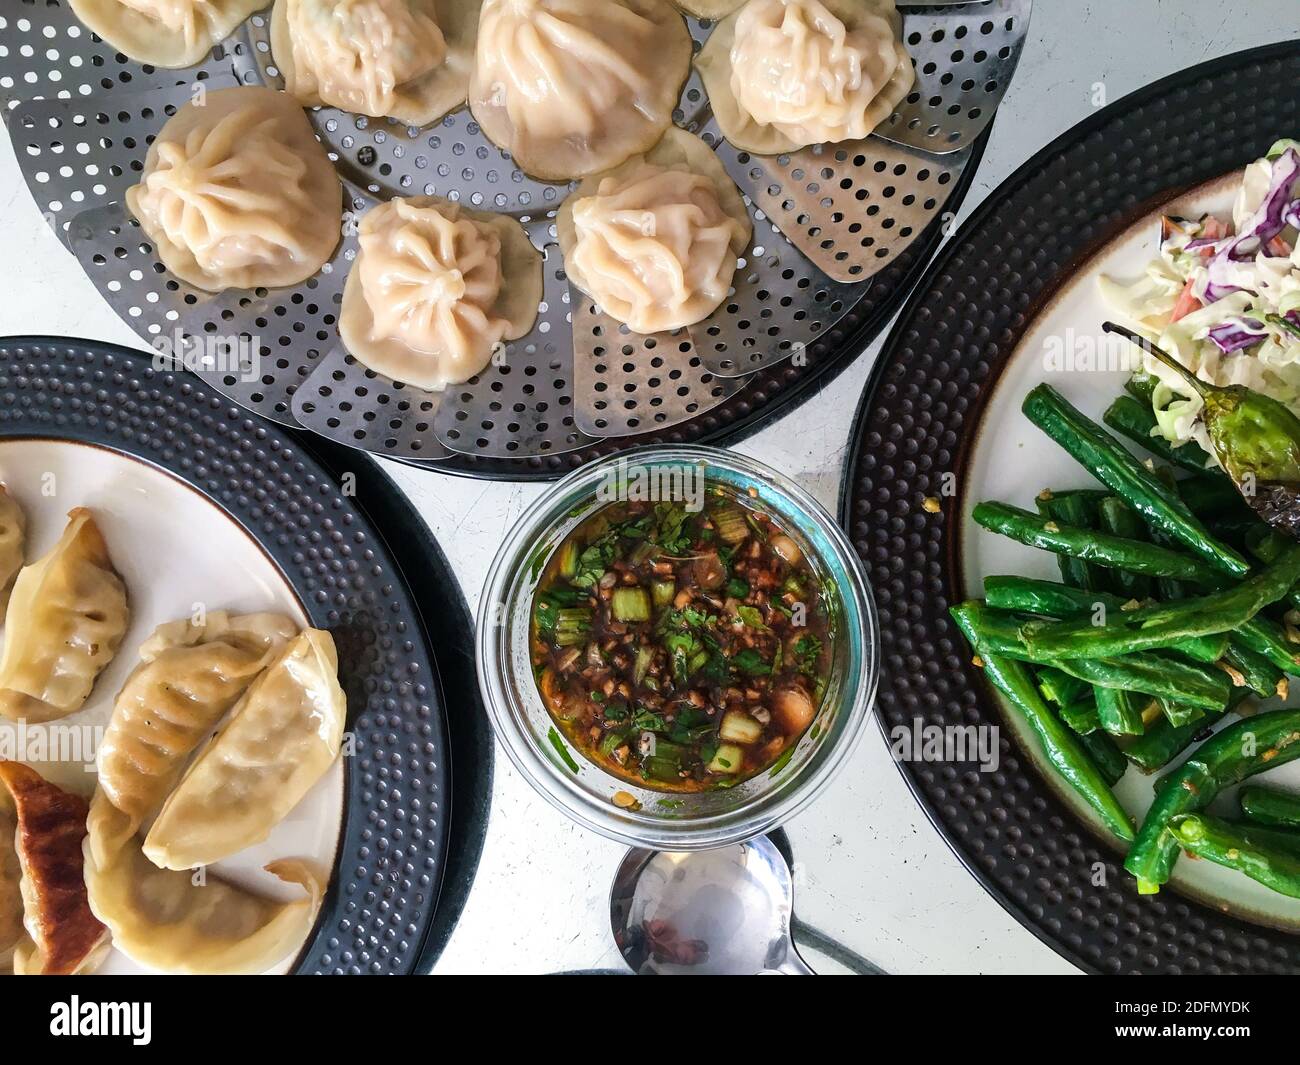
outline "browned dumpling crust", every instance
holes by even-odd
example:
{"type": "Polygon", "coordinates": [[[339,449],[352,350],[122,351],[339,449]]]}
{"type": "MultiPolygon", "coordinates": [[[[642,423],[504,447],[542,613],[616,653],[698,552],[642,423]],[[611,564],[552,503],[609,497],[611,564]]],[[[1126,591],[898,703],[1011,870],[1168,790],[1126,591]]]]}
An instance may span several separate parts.
{"type": "Polygon", "coordinates": [[[735,146],[757,154],[777,154],[816,144],[866,138],[909,92],[915,79],[911,59],[900,39],[901,22],[892,0],[750,0],[714,28],[696,61],[724,136],[735,146]]]}
{"type": "Polygon", "coordinates": [[[665,0],[484,0],[480,18],[475,70],[470,89],[470,109],[488,138],[511,154],[521,169],[543,180],[568,180],[605,170],[653,146],[669,126],[690,66],[692,43],[682,16],[665,0]]]}
{"type": "Polygon", "coordinates": [[[297,101],[288,95],[264,87],[251,86],[209,91],[200,104],[189,103],[168,121],[149,150],[141,180],[125,194],[127,203],[169,270],[183,281],[207,292],[295,285],[314,275],[330,259],[342,236],[342,188],[333,166],[297,101]]]}
{"type": "Polygon", "coordinates": [[[466,103],[481,0],[276,0],[272,21],[272,45],[275,62],[285,80],[286,91],[308,106],[328,106],[376,118],[391,117],[413,126],[425,126],[466,103]]]}

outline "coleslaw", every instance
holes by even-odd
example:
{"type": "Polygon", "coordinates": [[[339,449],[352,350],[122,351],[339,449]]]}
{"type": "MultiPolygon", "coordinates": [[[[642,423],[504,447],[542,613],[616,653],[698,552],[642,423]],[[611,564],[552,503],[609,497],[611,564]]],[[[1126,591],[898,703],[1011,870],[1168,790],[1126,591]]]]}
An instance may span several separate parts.
{"type": "MultiPolygon", "coordinates": [[[[1229,220],[1207,214],[1194,220],[1169,215],[1162,217],[1158,257],[1150,262],[1141,278],[1125,282],[1102,276],[1099,282],[1103,298],[1129,327],[1146,336],[1207,382],[1219,385],[1241,384],[1273,397],[1300,413],[1300,212],[1300,141],[1284,138],[1244,169],[1229,220]]],[[[1147,355],[1142,366],[1157,381],[1152,400],[1160,434],[1173,443],[1196,440],[1213,455],[1199,418],[1203,401],[1187,394],[1176,373],[1147,355]]]]}

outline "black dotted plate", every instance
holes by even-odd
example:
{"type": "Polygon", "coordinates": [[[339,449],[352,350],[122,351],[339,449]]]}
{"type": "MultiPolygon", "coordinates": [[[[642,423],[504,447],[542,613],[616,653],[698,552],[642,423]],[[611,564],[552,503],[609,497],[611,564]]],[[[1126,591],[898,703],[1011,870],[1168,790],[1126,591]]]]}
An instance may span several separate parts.
{"type": "Polygon", "coordinates": [[[450,813],[448,746],[441,679],[416,605],[380,534],[362,509],[367,495],[393,491],[389,483],[364,456],[348,460],[356,481],[355,499],[289,434],[238,407],[189,373],[154,370],[148,355],[101,343],[51,338],[0,338],[0,438],[42,437],[101,445],[149,462],[183,479],[238,521],[277,564],[300,598],[313,626],[330,630],[337,643],[356,755],[345,760],[345,812],[334,874],[316,928],[296,962],[296,973],[411,973],[428,964],[440,946],[429,945],[445,865],[450,813]]]}
{"type": "MultiPolygon", "coordinates": [[[[1164,79],[1100,111],[1039,152],[990,195],[932,265],[905,308],[868,382],[857,417],[841,500],[841,518],[868,570],[880,613],[883,661],[877,707],[882,728],[928,724],[997,724],[1001,716],[946,611],[964,589],[959,556],[961,523],[971,504],[958,491],[935,516],[921,508],[924,497],[943,497],[944,475],[955,471],[961,484],[987,398],[1027,326],[1079,263],[1158,203],[1255,159],[1276,139],[1300,129],[1300,41],[1225,56],[1164,79]]],[[[1268,973],[1300,971],[1300,937],[1239,921],[1167,890],[1140,898],[1116,856],[1075,819],[1025,756],[1004,738],[1000,771],[981,775],[973,765],[899,762],[905,778],[934,824],[970,871],[1019,921],[1070,961],[1086,970],[1107,972],[1268,973]],[[1092,886],[1096,864],[1105,865],[1106,887],[1092,886]]]]}

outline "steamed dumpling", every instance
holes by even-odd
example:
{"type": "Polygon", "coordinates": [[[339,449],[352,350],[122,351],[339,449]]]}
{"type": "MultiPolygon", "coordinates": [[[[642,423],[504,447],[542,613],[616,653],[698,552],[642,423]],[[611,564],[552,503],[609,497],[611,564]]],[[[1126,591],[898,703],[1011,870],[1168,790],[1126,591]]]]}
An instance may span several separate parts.
{"type": "Polygon", "coordinates": [[[753,230],[744,202],[712,150],[699,138],[674,127],[651,152],[628,161],[607,174],[587,179],[565,202],[556,220],[568,278],[607,314],[639,333],[668,332],[707,318],[727,297],[739,256],[748,245],[753,230]]]}
{"type": "Polygon", "coordinates": [[[24,933],[13,948],[13,969],[18,975],[66,975],[86,972],[96,967],[107,953],[106,930],[90,910],[83,875],[82,843],[86,835],[87,802],[81,797],[68,793],[43,779],[36,771],[18,762],[0,760],[0,787],[11,801],[17,832],[11,837],[21,873],[20,888],[24,933]]]}
{"type": "Polygon", "coordinates": [[[374,117],[392,117],[415,126],[426,125],[465,103],[471,72],[480,0],[276,0],[272,25],[273,52],[289,93],[309,106],[325,105],[374,117]]]}
{"type": "Polygon", "coordinates": [[[718,24],[696,59],[718,122],[726,139],[741,149],[761,154],[778,154],[811,145],[866,138],[910,91],[914,77],[912,62],[900,39],[900,22],[893,0],[748,0],[744,7],[718,24]]]}
{"type": "Polygon", "coordinates": [[[3,484],[0,482],[0,611],[7,604],[12,584],[23,564],[25,556],[26,524],[25,513],[3,484]]]}
{"type": "Polygon", "coordinates": [[[252,86],[210,91],[202,105],[187,104],[168,121],[149,150],[141,182],[127,191],[126,200],[170,272],[193,286],[211,292],[298,284],[316,273],[331,256],[342,235],[342,191],[335,170],[301,108],[291,97],[267,88],[252,86]]]}
{"type": "Polygon", "coordinates": [[[154,864],[167,869],[187,869],[214,863],[243,849],[261,843],[333,765],[339,754],[346,714],[346,699],[337,679],[338,663],[334,641],[327,631],[308,629],[291,642],[249,689],[222,730],[197,757],[165,804],[145,839],[144,853],[154,864]]]}
{"type": "Polygon", "coordinates": [[[115,808],[102,791],[97,791],[90,805],[85,852],[85,881],[91,910],[111,931],[114,946],[139,964],[161,972],[184,974],[256,974],[265,972],[303,944],[312,927],[327,882],[322,874],[306,862],[286,859],[271,863],[266,869],[282,881],[303,887],[307,897],[285,903],[261,896],[207,872],[198,883],[191,872],[158,869],[144,855],[128,816],[115,808]]]}
{"type": "Polygon", "coordinates": [[[4,650],[0,660],[0,716],[36,722],[56,720],[80,710],[101,671],[112,661],[126,632],[130,617],[125,586],[114,568],[103,537],[90,511],[80,507],[70,512],[69,522],[60,540],[47,555],[18,573],[6,615],[4,650]]]}
{"type": "Polygon", "coordinates": [[[479,26],[476,63],[469,96],[472,113],[490,140],[509,152],[524,171],[546,180],[565,180],[605,170],[654,145],[669,126],[689,69],[693,45],[683,19],[665,0],[484,0],[479,26]]]}
{"type": "Polygon", "coordinates": [[[352,356],[373,370],[416,387],[432,390],[468,380],[487,365],[497,344],[520,337],[533,327],[542,294],[541,258],[518,222],[505,216],[472,210],[436,197],[395,198],[368,211],[357,227],[360,249],[346,283],[339,323],[341,338],[352,356]]]}
{"type": "Polygon", "coordinates": [[[181,68],[196,65],[206,58],[213,46],[223,40],[250,15],[265,6],[267,0],[70,0],[72,11],[88,28],[116,49],[137,62],[165,68],[181,68]]]}
{"type": "Polygon", "coordinates": [[[157,811],[182,774],[186,761],[298,630],[290,618],[273,614],[233,615],[215,610],[200,625],[184,620],[160,626],[141,648],[142,662],[127,679],[114,704],[112,715],[98,750],[98,786],[129,821],[132,833],[157,811]]]}

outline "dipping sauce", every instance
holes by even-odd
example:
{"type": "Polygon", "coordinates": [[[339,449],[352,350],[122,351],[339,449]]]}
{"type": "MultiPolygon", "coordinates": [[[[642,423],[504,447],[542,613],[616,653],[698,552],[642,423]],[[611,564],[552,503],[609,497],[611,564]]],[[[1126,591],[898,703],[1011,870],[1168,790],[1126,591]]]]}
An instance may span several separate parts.
{"type": "Polygon", "coordinates": [[[549,559],[535,594],[531,627],[532,662],[544,703],[564,735],[588,758],[610,772],[645,788],[667,791],[699,791],[732,786],[779,761],[811,724],[824,694],[832,659],[829,594],[800,544],[748,498],[710,484],[701,510],[678,502],[617,502],[604,507],[579,525],[549,559]]]}

